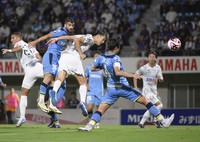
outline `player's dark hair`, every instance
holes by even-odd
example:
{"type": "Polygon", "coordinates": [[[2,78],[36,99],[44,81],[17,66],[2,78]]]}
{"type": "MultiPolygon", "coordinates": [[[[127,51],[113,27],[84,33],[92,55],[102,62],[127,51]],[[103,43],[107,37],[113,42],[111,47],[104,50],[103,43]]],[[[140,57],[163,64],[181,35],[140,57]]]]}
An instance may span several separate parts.
{"type": "Polygon", "coordinates": [[[71,23],[75,23],[73,18],[69,17],[68,16],[65,20],[65,23],[70,22],[71,23]]]}
{"type": "Polygon", "coordinates": [[[94,51],[93,53],[93,57],[96,53],[97,54],[101,55],[102,53],[99,51],[94,51]]]}
{"type": "Polygon", "coordinates": [[[19,37],[22,39],[23,37],[21,33],[19,32],[14,32],[11,34],[19,37]]]}
{"type": "Polygon", "coordinates": [[[119,48],[120,48],[120,40],[121,40],[119,36],[120,35],[113,35],[112,38],[109,39],[107,43],[108,48],[106,49],[113,51],[116,47],[119,48]]]}
{"type": "Polygon", "coordinates": [[[105,40],[106,42],[109,38],[109,37],[108,33],[102,30],[100,31],[99,31],[95,34],[98,35],[105,36],[105,40]]]}
{"type": "Polygon", "coordinates": [[[146,54],[147,59],[148,58],[150,54],[154,54],[157,59],[158,55],[155,51],[148,51],[146,54]]]}

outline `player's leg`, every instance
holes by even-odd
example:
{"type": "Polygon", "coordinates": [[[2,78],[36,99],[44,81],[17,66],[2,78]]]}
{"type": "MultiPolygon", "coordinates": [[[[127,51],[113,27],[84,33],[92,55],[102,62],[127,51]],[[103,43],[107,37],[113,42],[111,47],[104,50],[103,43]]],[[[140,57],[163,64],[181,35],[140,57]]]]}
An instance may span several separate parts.
{"type": "MultiPolygon", "coordinates": [[[[146,99],[150,101],[160,110],[161,110],[162,104],[159,100],[158,101],[157,95],[153,94],[150,92],[148,94],[148,91],[145,95],[146,99]]],[[[144,125],[147,120],[152,116],[150,112],[149,111],[148,109],[144,114],[141,120],[138,125],[140,128],[144,128],[144,125]]],[[[157,124],[157,128],[161,128],[161,125],[158,124],[160,124],[156,119],[155,123],[156,121],[158,125],[157,124]]]]}
{"type": "MultiPolygon", "coordinates": [[[[101,101],[102,100],[97,97],[95,97],[95,103],[96,109],[97,111],[99,107],[101,102],[101,101]]],[[[98,122],[96,123],[94,128],[99,129],[100,127],[100,122],[98,122]]]]}
{"type": "Polygon", "coordinates": [[[80,100],[80,104],[79,105],[82,111],[83,116],[86,116],[84,117],[88,116],[88,114],[87,109],[85,105],[86,100],[87,88],[87,84],[86,86],[87,82],[85,77],[81,75],[76,74],[74,75],[77,80],[79,83],[79,88],[80,100]]]}
{"type": "Polygon", "coordinates": [[[107,88],[107,91],[104,98],[103,98],[99,107],[97,111],[94,113],[93,114],[88,124],[84,127],[79,128],[78,130],[81,131],[91,131],[95,124],[99,122],[100,122],[102,115],[106,112],[109,107],[117,101],[119,97],[115,94],[118,94],[118,91],[117,93],[115,88],[107,88]]]}
{"type": "MultiPolygon", "coordinates": [[[[26,122],[25,113],[26,113],[26,109],[28,102],[27,103],[27,98],[29,91],[36,81],[38,76],[35,74],[40,74],[40,72],[35,72],[35,68],[36,69],[38,68],[34,66],[35,67],[27,67],[25,70],[25,75],[22,83],[21,94],[20,102],[19,106],[20,112],[20,117],[16,125],[18,127],[19,127],[24,123],[26,122]]],[[[42,71],[42,65],[40,68],[40,71],[42,71]]]]}
{"type": "Polygon", "coordinates": [[[101,105],[100,103],[99,109],[94,113],[93,114],[88,124],[84,127],[81,127],[77,130],[82,131],[91,131],[92,129],[95,125],[95,124],[100,122],[102,116],[111,105],[106,103],[102,103],[101,105]]]}
{"type": "Polygon", "coordinates": [[[61,114],[62,112],[55,107],[63,97],[66,91],[66,81],[64,81],[62,85],[58,90],[57,94],[55,96],[54,92],[53,94],[51,90],[49,91],[50,99],[50,103],[49,108],[50,110],[55,112],[56,113],[61,114]]]}
{"type": "Polygon", "coordinates": [[[156,117],[159,122],[161,122],[164,127],[168,128],[171,124],[171,122],[172,122],[174,118],[174,114],[173,114],[168,118],[165,119],[160,112],[158,108],[146,99],[145,96],[142,95],[135,101],[146,106],[150,113],[155,117],[156,117]]]}
{"type": "Polygon", "coordinates": [[[39,97],[38,106],[42,111],[46,112],[50,111],[49,110],[46,106],[44,101],[45,95],[47,92],[47,88],[52,82],[53,80],[54,82],[55,77],[58,67],[58,63],[59,57],[53,54],[54,53],[48,53],[47,51],[43,57],[43,62],[42,60],[43,65],[44,77],[42,84],[40,86],[40,93],[39,97]]]}
{"type": "Polygon", "coordinates": [[[86,101],[87,103],[87,107],[88,115],[89,119],[92,117],[94,104],[95,104],[95,99],[94,95],[93,95],[89,93],[87,93],[86,101]]]}

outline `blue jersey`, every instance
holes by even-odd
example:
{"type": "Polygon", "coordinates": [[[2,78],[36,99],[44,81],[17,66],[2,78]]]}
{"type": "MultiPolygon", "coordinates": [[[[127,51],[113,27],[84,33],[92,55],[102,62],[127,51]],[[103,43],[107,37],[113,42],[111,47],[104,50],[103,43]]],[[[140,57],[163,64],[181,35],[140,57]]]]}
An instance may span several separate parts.
{"type": "MultiPolygon", "coordinates": [[[[66,49],[64,48],[70,43],[68,42],[72,42],[73,41],[65,40],[60,40],[56,41],[54,44],[50,44],[49,48],[48,46],[48,52],[60,55],[62,50],[66,49]]],[[[52,37],[55,38],[60,36],[64,36],[68,35],[68,31],[65,29],[67,28],[61,27],[51,32],[52,37]]]]}
{"type": "Polygon", "coordinates": [[[114,72],[114,64],[116,63],[120,63],[120,70],[123,71],[124,71],[124,66],[123,68],[122,63],[120,57],[114,54],[110,54],[106,53],[104,55],[100,55],[99,58],[98,56],[94,62],[94,65],[95,67],[99,67],[103,68],[104,71],[106,75],[107,79],[107,87],[114,86],[116,86],[129,85],[127,79],[124,77],[120,76],[116,76],[114,72]]]}
{"type": "Polygon", "coordinates": [[[103,77],[104,79],[103,73],[104,75],[103,70],[93,71],[91,71],[91,66],[93,65],[89,64],[86,69],[85,73],[85,77],[89,78],[88,79],[88,83],[90,91],[87,93],[93,95],[98,95],[102,96],[103,94],[103,88],[104,90],[103,81],[103,77]]]}

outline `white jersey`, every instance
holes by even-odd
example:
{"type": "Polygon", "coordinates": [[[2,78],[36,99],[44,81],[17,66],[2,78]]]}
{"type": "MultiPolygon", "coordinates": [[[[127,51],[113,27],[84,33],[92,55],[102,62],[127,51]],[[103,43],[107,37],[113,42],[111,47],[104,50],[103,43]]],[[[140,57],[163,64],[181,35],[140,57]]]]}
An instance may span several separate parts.
{"type": "Polygon", "coordinates": [[[22,40],[19,41],[14,45],[14,48],[19,47],[19,46],[23,49],[20,51],[16,52],[16,56],[20,61],[21,65],[23,68],[23,69],[30,64],[34,63],[32,62],[36,62],[39,60],[37,59],[35,54],[39,52],[34,48],[29,47],[29,45],[25,42],[22,40]]]}
{"type": "Polygon", "coordinates": [[[159,65],[157,64],[153,67],[150,66],[148,62],[147,64],[146,64],[139,68],[139,70],[137,70],[136,74],[142,75],[143,77],[142,76],[143,82],[143,89],[142,91],[144,95],[151,94],[157,95],[157,84],[158,76],[160,76],[162,80],[163,78],[162,71],[159,65]]]}
{"type": "MultiPolygon", "coordinates": [[[[68,75],[72,75],[77,74],[84,76],[84,71],[82,63],[80,56],[75,47],[74,42],[72,45],[68,46],[65,50],[61,52],[61,56],[59,62],[59,71],[65,70],[68,74],[68,75]]],[[[86,34],[88,35],[75,35],[79,38],[84,38],[84,42],[80,45],[83,53],[89,49],[93,44],[94,46],[94,40],[91,34],[86,34]]]]}
{"type": "MultiPolygon", "coordinates": [[[[84,42],[80,44],[82,52],[84,53],[86,51],[93,45],[94,45],[94,40],[91,34],[87,34],[85,35],[76,35],[77,38],[84,38],[84,42]]],[[[65,53],[66,52],[71,53],[80,57],[80,56],[76,49],[74,41],[71,45],[67,46],[67,48],[63,51],[61,52],[65,53]]]]}

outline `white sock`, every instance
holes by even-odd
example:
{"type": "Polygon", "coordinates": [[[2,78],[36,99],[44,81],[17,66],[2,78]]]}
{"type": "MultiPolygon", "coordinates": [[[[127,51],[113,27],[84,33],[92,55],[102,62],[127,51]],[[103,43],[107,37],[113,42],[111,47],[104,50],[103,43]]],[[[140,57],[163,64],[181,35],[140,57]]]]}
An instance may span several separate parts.
{"type": "Polygon", "coordinates": [[[44,103],[45,95],[41,94],[39,96],[39,103],[44,103]]]}
{"type": "Polygon", "coordinates": [[[84,102],[85,104],[86,98],[87,88],[85,84],[84,85],[80,85],[79,90],[80,98],[81,102],[84,102]]]}
{"type": "Polygon", "coordinates": [[[160,122],[162,122],[166,119],[160,114],[161,115],[157,116],[157,120],[160,122]]]}
{"type": "Polygon", "coordinates": [[[54,83],[53,90],[57,93],[61,85],[61,81],[60,80],[56,80],[54,83]]]}
{"type": "MultiPolygon", "coordinates": [[[[163,104],[162,103],[157,106],[156,106],[161,112],[162,107],[163,109],[163,104]]],[[[154,116],[154,122],[158,121],[157,120],[156,116],[155,118],[154,116]]]]}
{"type": "Polygon", "coordinates": [[[143,123],[145,123],[147,119],[150,119],[148,118],[152,115],[151,114],[148,109],[144,114],[140,122],[139,123],[143,125],[145,124],[143,123]]]}
{"type": "Polygon", "coordinates": [[[20,118],[25,118],[25,113],[27,105],[27,96],[22,95],[20,101],[20,118]]]}

